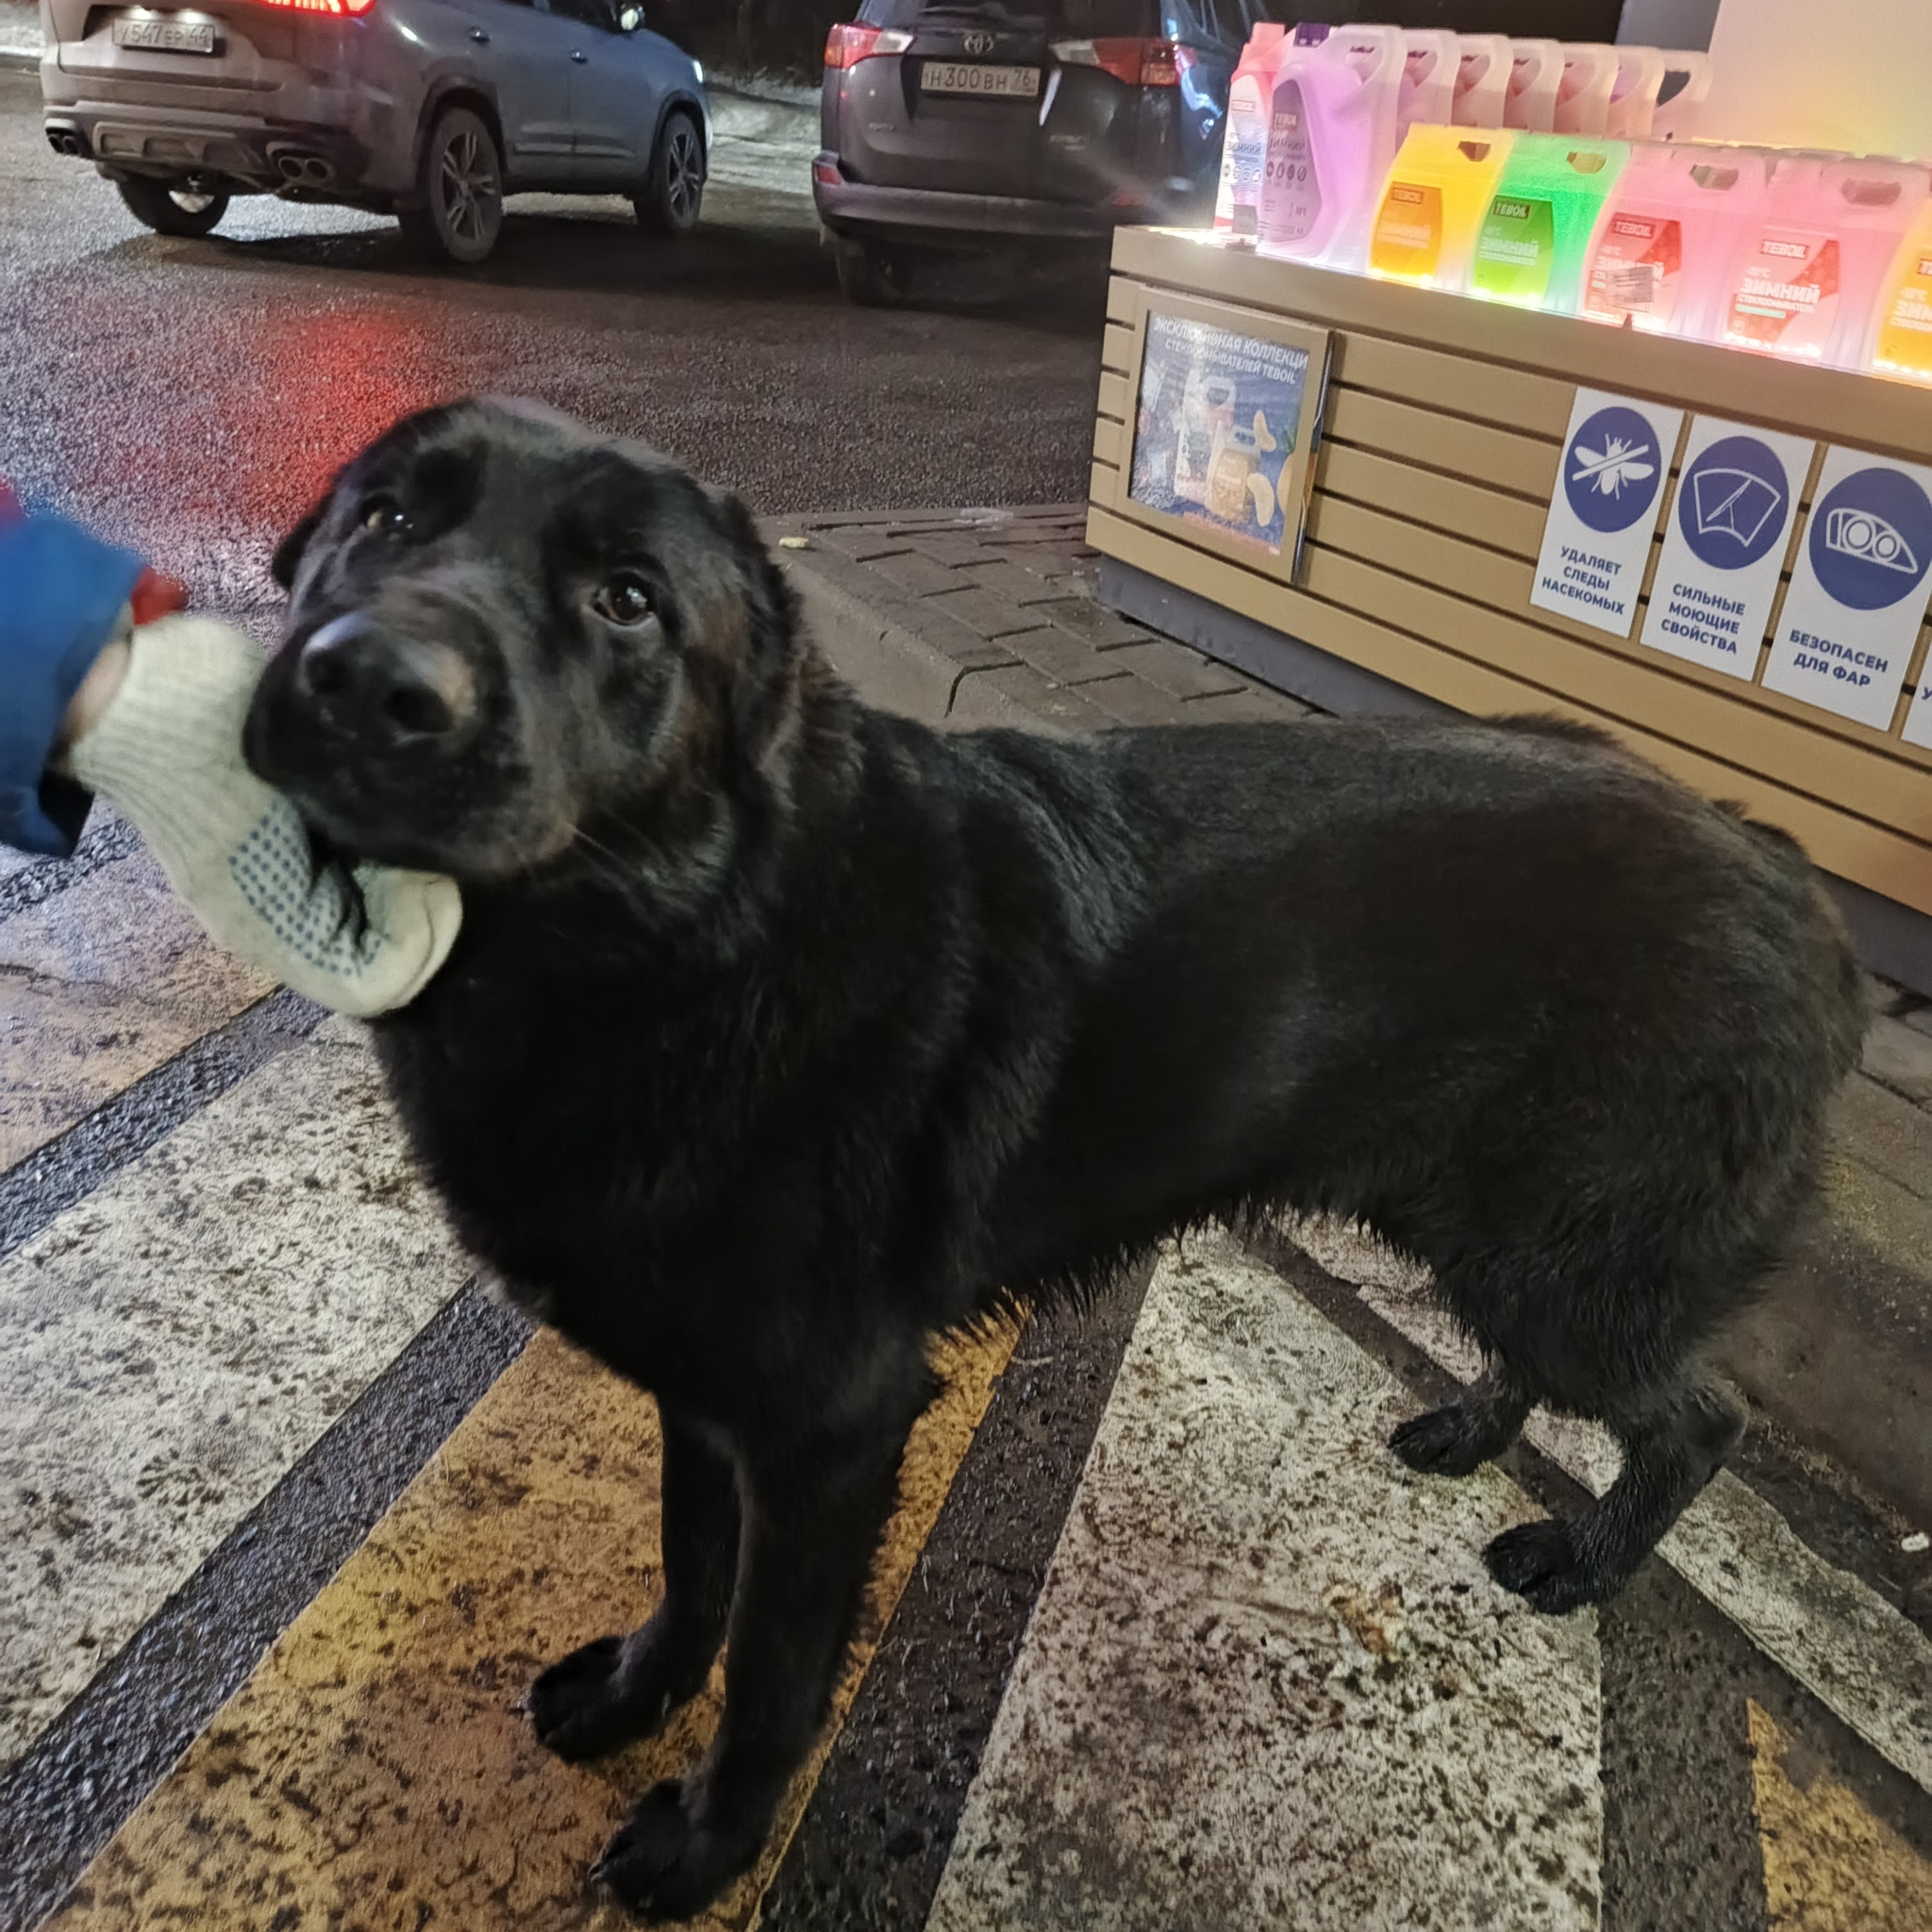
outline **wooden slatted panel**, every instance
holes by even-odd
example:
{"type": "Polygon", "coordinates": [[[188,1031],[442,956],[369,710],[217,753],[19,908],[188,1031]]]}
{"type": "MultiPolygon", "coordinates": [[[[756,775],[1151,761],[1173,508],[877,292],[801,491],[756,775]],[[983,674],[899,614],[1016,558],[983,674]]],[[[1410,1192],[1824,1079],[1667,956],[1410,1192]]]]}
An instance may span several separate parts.
{"type": "Polygon", "coordinates": [[[1464,478],[1519,494],[1541,506],[1546,503],[1559,466],[1560,444],[1449,417],[1431,410],[1357,391],[1335,389],[1330,391],[1324,415],[1324,436],[1405,461],[1427,465],[1453,478],[1464,478]]]}
{"type": "MultiPolygon", "coordinates": [[[[1093,487],[1102,548],[1137,561],[1158,552],[1160,575],[1468,710],[1557,708],[1607,724],[1692,783],[1749,802],[1798,834],[1830,869],[1931,912],[1926,846],[1932,843],[1932,756],[1898,740],[1528,607],[1534,564],[1574,394],[1568,373],[1594,385],[1924,459],[1932,454],[1932,408],[1898,387],[1689,345],[1595,332],[1565,321],[1462,303],[1444,340],[1413,340],[1418,319],[1442,325],[1445,299],[1391,301],[1416,292],[1270,262],[1262,275],[1214,252],[1167,242],[1173,259],[1203,279],[1170,290],[1344,326],[1336,333],[1303,591],[1107,514],[1126,453],[1134,317],[1144,293],[1118,275],[1109,292],[1106,360],[1118,384],[1122,427],[1096,430],[1093,487]],[[1679,357],[1666,356],[1645,373],[1627,364],[1657,348],[1693,351],[1689,365],[1724,381],[1676,388],[1679,357]],[[1885,433],[1856,434],[1847,425],[1872,419],[1874,391],[1890,424],[1885,433]],[[1511,359],[1520,350],[1544,365],[1529,369],[1511,359]],[[1560,337],[1570,359],[1547,351],[1560,337]]],[[[1140,236],[1135,248],[1154,250],[1163,238],[1140,236]]],[[[1652,541],[1651,570],[1661,552],[1661,527],[1652,541]]],[[[1914,660],[1932,652],[1924,635],[1914,660]]]]}
{"type": "Polygon", "coordinates": [[[1468,602],[1452,592],[1311,542],[1303,576],[1309,594],[1326,598],[1494,665],[1527,683],[1567,694],[1592,710],[1707,752],[1725,762],[1757,772],[1932,843],[1932,785],[1924,770],[1886,753],[1813,730],[1808,724],[1736,699],[1708,685],[1671,675],[1672,659],[1654,667],[1616,651],[1557,636],[1539,625],[1468,602]]]}
{"type": "Polygon", "coordinates": [[[1127,439],[1124,425],[1105,415],[1096,417],[1091,455],[1097,459],[1118,468],[1124,463],[1127,452],[1127,439]]]}
{"type": "Polygon", "coordinates": [[[1331,369],[1331,381],[1491,424],[1560,441],[1566,433],[1574,398],[1574,384],[1399,342],[1364,333],[1351,333],[1341,340],[1331,369]]]}
{"type": "Polygon", "coordinates": [[[1540,550],[1544,518],[1543,507],[1520,497],[1501,493],[1359,448],[1330,442],[1322,449],[1317,475],[1317,494],[1376,505],[1419,525],[1431,526],[1533,561],[1540,550]]]}
{"type": "Polygon", "coordinates": [[[1099,414],[1123,422],[1128,419],[1132,412],[1132,393],[1127,377],[1105,370],[1100,376],[1098,393],[1099,414]]]}
{"type": "Polygon", "coordinates": [[[1708,795],[1737,799],[1757,815],[1799,837],[1819,865],[1932,915],[1932,845],[1857,817],[1840,808],[1589,707],[1560,692],[1462,657],[1438,643],[1313,593],[1294,590],[1114,516],[1097,504],[1089,510],[1088,538],[1096,547],[1179,586],[1462,710],[1477,714],[1529,710],[1550,711],[1605,727],[1661,768],[1708,795]]]}

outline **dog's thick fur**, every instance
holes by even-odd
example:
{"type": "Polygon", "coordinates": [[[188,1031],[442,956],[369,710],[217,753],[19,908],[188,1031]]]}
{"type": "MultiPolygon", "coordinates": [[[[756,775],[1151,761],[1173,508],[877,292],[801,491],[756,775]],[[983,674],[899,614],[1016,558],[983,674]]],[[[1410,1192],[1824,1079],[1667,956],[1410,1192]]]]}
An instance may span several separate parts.
{"type": "Polygon", "coordinates": [[[1620,1481],[1574,1520],[1509,1530],[1486,1554],[1498,1580],[1553,1612],[1613,1592],[1721,1462],[1742,1426],[1737,1403],[1697,1365],[1700,1347],[1766,1271],[1814,1181],[1825,1098],[1856,1056],[1866,1018],[1859,976],[1809,867],[1791,841],[1700,800],[1604,740],[1568,725],[1364,722],[1122,731],[1077,743],[1002,731],[945,735],[865,707],[826,669],[744,511],[658,457],[524,407],[468,402],[406,421],[352,463],[276,559],[292,606],[248,724],[249,757],[337,850],[450,872],[462,882],[466,923],[447,967],[376,1036],[411,1142],[468,1245],[560,1329],[658,1397],[665,1433],[662,1607],[639,1632],[584,1648],[538,1679],[531,1707],[543,1740],[570,1757],[608,1751],[651,1729],[699,1687],[727,1631],[725,1715],[703,1769],[647,1796],[599,1870],[640,1910],[685,1914],[750,1861],[823,1716],[911,1423],[931,1396],[930,1338],[1001,1303],[1093,1280],[1166,1232],[1210,1216],[1282,1208],[1355,1215],[1424,1262],[1491,1366],[1463,1399],[1398,1431],[1394,1449],[1416,1468],[1460,1474],[1506,1446],[1536,1402],[1607,1423],[1626,1457],[1620,1481]]]}

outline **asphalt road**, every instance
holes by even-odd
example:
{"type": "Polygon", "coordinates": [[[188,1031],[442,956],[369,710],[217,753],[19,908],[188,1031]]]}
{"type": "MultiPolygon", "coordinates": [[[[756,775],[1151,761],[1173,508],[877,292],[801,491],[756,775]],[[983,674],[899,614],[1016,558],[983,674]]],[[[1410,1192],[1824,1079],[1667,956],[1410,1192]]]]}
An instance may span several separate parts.
{"type": "Polygon", "coordinates": [[[70,506],[232,609],[258,600],[273,539],[306,508],[339,463],[401,413],[472,391],[525,393],[658,445],[766,514],[794,509],[1065,501],[1084,495],[1102,325],[1103,277],[1092,268],[1048,285],[990,289],[971,275],[944,291],[951,308],[881,313],[846,307],[817,239],[805,180],[804,124],[720,158],[699,232],[679,245],[644,238],[620,200],[513,200],[498,255],[480,271],[431,270],[410,256],[392,224],[350,211],[257,199],[236,202],[217,237],[181,242],[142,229],[92,169],[45,147],[33,76],[0,71],[0,469],[32,496],[70,506]]]}

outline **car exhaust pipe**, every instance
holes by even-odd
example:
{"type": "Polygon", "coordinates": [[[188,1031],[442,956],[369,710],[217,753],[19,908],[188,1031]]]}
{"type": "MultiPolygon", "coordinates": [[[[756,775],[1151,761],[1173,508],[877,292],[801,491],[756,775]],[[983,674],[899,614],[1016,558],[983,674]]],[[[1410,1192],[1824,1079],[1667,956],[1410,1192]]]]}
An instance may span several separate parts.
{"type": "Polygon", "coordinates": [[[46,128],[46,138],[53,151],[63,156],[87,158],[91,151],[86,138],[78,129],[56,125],[46,128]]]}
{"type": "Polygon", "coordinates": [[[332,162],[321,156],[284,149],[275,155],[275,164],[284,183],[290,186],[314,188],[324,186],[334,179],[335,170],[332,162]]]}

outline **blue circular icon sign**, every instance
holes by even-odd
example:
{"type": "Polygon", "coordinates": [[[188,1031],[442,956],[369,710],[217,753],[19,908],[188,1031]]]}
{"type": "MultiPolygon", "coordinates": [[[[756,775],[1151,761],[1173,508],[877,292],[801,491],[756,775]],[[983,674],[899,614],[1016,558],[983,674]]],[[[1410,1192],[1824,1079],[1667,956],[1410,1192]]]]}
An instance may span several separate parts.
{"type": "Polygon", "coordinates": [[[1921,587],[1932,559],[1932,505],[1915,479],[1896,469],[1872,466],[1843,478],[1812,510],[1808,541],[1809,558],[1820,586],[1839,604],[1860,611],[1883,608],[1896,604],[1921,587]]]}
{"type": "Polygon", "coordinates": [[[1655,434],[1645,417],[1626,407],[1609,405],[1586,420],[1565,453],[1563,475],[1567,500],[1577,518],[1589,527],[1605,535],[1627,529],[1653,508],[1666,466],[1655,434]]]}
{"type": "Polygon", "coordinates": [[[1707,567],[1723,571],[1741,569],[1758,561],[1781,540],[1787,528],[1791,488],[1782,463],[1771,447],[1753,436],[1730,436],[1710,443],[1688,468],[1678,491],[1678,518],[1683,538],[1693,555],[1707,567]]]}

